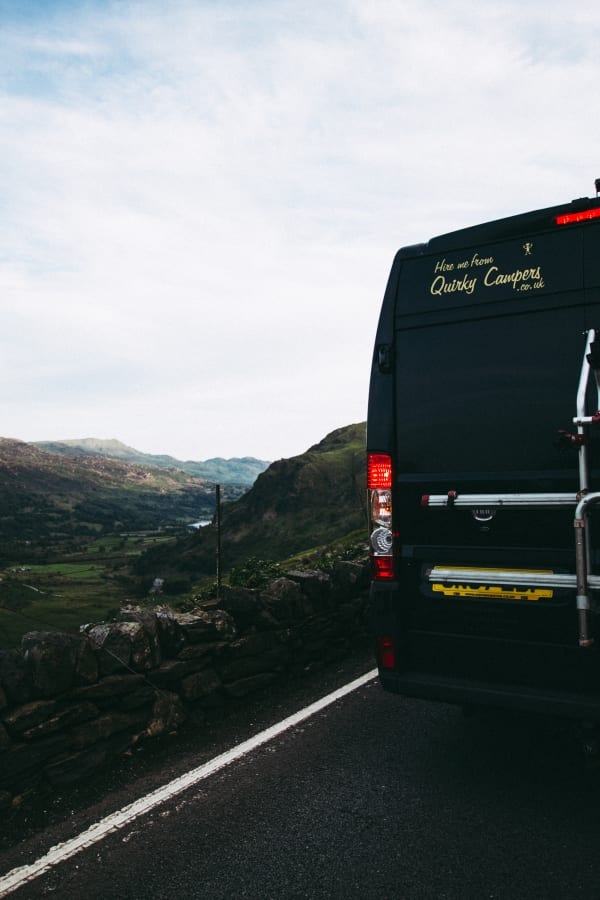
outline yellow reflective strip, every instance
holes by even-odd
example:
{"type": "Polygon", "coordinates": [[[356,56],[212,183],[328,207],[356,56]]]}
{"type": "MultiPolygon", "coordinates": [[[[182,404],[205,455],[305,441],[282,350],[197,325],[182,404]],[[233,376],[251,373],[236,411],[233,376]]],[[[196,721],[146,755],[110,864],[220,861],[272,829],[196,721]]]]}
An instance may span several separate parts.
{"type": "Polygon", "coordinates": [[[515,588],[503,588],[502,586],[484,585],[473,586],[469,585],[457,585],[434,583],[431,586],[433,591],[448,596],[473,597],[480,598],[501,599],[537,601],[541,599],[551,599],[555,593],[552,589],[542,588],[529,588],[520,590],[515,588]]]}

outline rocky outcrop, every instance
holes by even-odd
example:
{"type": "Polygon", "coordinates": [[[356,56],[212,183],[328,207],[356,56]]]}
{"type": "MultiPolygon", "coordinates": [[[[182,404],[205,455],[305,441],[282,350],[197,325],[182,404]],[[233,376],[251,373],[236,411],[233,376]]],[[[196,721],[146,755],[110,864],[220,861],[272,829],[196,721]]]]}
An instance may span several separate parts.
{"type": "Polygon", "coordinates": [[[39,789],[74,783],[144,740],[175,731],[187,721],[199,726],[214,708],[233,703],[267,685],[340,656],[367,639],[365,621],[368,573],[363,565],[339,562],[330,573],[291,571],[269,583],[263,591],[240,588],[223,589],[218,605],[214,600],[186,614],[163,609],[152,611],[129,605],[121,609],[114,622],[83,626],[79,635],[32,631],[23,638],[21,652],[0,649],[0,810],[19,803],[22,797],[39,789]]]}

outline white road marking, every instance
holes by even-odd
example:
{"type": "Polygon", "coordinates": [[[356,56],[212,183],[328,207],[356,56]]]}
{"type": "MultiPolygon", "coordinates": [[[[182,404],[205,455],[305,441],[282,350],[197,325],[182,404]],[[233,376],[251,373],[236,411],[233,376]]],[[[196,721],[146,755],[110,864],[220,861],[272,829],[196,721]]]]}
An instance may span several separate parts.
{"type": "Polygon", "coordinates": [[[5,897],[25,884],[34,880],[58,864],[65,861],[104,838],[108,834],[119,829],[168,800],[271,740],[355,690],[363,686],[376,677],[378,672],[374,669],[229,750],[174,780],[166,785],[111,814],[93,825],[76,837],[53,847],[43,856],[34,863],[16,868],[0,878],[0,898],[5,897]]]}

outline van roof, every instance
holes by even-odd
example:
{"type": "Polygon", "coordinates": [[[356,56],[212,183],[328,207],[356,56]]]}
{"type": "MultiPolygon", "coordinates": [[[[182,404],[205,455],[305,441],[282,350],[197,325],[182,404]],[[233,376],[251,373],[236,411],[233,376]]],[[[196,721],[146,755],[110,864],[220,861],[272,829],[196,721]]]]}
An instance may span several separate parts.
{"type": "Polygon", "coordinates": [[[600,207],[600,197],[592,198],[583,197],[574,200],[569,203],[532,211],[464,228],[435,237],[424,243],[404,247],[399,250],[398,257],[403,258],[418,256],[430,253],[438,253],[461,248],[472,244],[502,240],[517,235],[551,230],[557,227],[555,221],[557,216],[600,207]]]}

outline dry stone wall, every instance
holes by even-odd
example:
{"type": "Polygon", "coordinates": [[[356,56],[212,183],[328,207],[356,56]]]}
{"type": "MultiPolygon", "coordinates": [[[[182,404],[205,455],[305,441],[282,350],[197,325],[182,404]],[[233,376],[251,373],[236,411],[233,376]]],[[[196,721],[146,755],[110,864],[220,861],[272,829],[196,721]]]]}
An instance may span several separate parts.
{"type": "Polygon", "coordinates": [[[366,608],[369,575],[366,567],[350,562],[339,562],[330,573],[293,571],[273,581],[262,591],[238,588],[224,589],[219,601],[187,613],[127,606],[121,609],[115,622],[83,626],[79,635],[33,631],[23,637],[21,651],[0,650],[0,813],[38,790],[71,784],[93,773],[140,741],[176,731],[185,721],[198,725],[214,710],[309,667],[339,657],[367,639],[366,608]]]}

